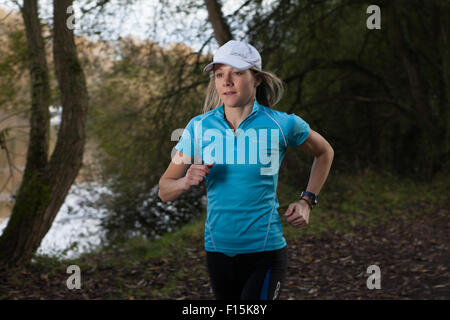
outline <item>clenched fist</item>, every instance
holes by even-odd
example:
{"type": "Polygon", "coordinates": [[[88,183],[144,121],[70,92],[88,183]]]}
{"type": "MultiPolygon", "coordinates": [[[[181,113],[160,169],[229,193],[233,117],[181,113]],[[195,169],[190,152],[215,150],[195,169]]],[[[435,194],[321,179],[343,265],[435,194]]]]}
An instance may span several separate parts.
{"type": "Polygon", "coordinates": [[[185,180],[185,188],[186,190],[190,188],[192,186],[198,185],[203,181],[204,177],[208,175],[209,173],[209,169],[213,167],[214,163],[210,164],[192,164],[189,169],[188,169],[184,178],[185,180]]]}
{"type": "Polygon", "coordinates": [[[285,215],[287,222],[293,226],[293,227],[298,228],[305,226],[309,223],[309,218],[310,212],[311,210],[309,206],[306,202],[302,200],[291,204],[289,206],[285,213],[285,215]]]}

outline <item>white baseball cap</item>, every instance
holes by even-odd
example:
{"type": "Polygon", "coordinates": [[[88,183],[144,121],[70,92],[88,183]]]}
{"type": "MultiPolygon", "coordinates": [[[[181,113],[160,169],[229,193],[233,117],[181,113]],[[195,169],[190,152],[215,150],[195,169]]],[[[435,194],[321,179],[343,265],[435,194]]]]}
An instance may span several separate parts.
{"type": "Polygon", "coordinates": [[[261,70],[262,68],[262,60],[260,55],[258,51],[251,45],[245,42],[233,40],[230,40],[219,48],[214,55],[213,61],[205,67],[203,71],[206,72],[213,70],[214,64],[219,63],[226,64],[231,66],[236,69],[245,70],[250,68],[255,67],[261,70]]]}

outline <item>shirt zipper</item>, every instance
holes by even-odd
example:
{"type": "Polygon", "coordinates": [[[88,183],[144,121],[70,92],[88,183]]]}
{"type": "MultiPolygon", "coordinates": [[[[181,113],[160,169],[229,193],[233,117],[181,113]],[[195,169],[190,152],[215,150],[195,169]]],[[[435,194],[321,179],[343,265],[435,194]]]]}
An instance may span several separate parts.
{"type": "Polygon", "coordinates": [[[233,136],[234,134],[235,139],[237,139],[237,134],[236,132],[244,123],[246,121],[252,116],[253,116],[254,112],[255,114],[256,112],[257,111],[253,112],[246,117],[239,125],[237,129],[235,130],[232,128],[231,127],[228,122],[225,118],[225,117],[224,115],[224,119],[228,127],[233,131],[233,136]]]}

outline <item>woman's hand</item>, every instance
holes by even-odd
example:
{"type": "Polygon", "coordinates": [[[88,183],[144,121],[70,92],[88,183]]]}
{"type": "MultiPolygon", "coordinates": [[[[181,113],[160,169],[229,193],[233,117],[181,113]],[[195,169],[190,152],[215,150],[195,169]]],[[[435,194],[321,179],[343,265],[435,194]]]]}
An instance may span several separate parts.
{"type": "Polygon", "coordinates": [[[291,225],[296,228],[299,228],[305,226],[309,223],[309,217],[311,209],[309,205],[306,201],[302,200],[301,201],[295,202],[289,205],[288,209],[286,210],[285,215],[287,222],[291,225]]]}
{"type": "Polygon", "coordinates": [[[204,177],[208,175],[209,173],[209,169],[215,164],[192,164],[189,169],[188,169],[184,178],[185,182],[185,189],[187,190],[192,186],[198,185],[203,181],[204,177]]]}

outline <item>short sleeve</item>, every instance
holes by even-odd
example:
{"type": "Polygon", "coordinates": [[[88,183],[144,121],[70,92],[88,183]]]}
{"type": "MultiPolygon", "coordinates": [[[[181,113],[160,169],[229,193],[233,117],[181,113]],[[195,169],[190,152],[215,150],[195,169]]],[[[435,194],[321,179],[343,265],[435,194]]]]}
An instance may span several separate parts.
{"type": "Polygon", "coordinates": [[[187,125],[184,130],[178,142],[175,147],[175,149],[181,152],[186,155],[193,157],[194,155],[194,143],[195,139],[194,130],[194,121],[192,118],[191,120],[187,125]]]}
{"type": "Polygon", "coordinates": [[[289,146],[296,146],[300,145],[308,138],[309,134],[310,128],[308,123],[298,116],[294,114],[289,114],[287,121],[287,141],[289,146]]]}

